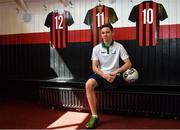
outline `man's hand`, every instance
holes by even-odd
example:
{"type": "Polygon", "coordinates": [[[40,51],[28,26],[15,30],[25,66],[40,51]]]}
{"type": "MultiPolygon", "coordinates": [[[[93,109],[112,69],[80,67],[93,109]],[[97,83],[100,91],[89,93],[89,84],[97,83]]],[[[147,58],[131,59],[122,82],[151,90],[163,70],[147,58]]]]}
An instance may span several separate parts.
{"type": "Polygon", "coordinates": [[[108,74],[104,74],[104,76],[103,76],[108,82],[112,83],[116,77],[116,75],[108,74]]]}
{"type": "Polygon", "coordinates": [[[110,75],[115,76],[117,76],[118,72],[117,70],[112,72],[111,71],[110,75]]]}

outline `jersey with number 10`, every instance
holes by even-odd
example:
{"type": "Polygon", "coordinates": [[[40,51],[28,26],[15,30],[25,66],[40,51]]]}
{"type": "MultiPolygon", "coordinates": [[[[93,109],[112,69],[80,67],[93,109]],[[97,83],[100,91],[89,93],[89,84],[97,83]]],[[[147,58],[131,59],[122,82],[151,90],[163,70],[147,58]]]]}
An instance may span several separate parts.
{"type": "Polygon", "coordinates": [[[157,3],[152,1],[145,1],[141,3],[133,7],[133,8],[130,14],[129,19],[130,21],[135,22],[136,22],[136,38],[139,42],[139,46],[143,46],[143,45],[147,46],[152,45],[152,46],[156,46],[157,42],[159,38],[159,24],[160,19],[162,21],[168,17],[166,12],[162,4],[157,3]]]}
{"type": "Polygon", "coordinates": [[[97,45],[98,43],[102,41],[101,35],[100,32],[100,27],[105,24],[108,23],[115,23],[118,19],[116,14],[113,8],[105,6],[106,5],[101,5],[97,6],[89,10],[88,11],[85,17],[84,22],[86,25],[90,25],[91,31],[91,41],[93,42],[93,46],[97,45]]]}
{"type": "Polygon", "coordinates": [[[67,43],[68,33],[68,26],[72,25],[74,22],[72,17],[69,11],[65,11],[64,9],[64,11],[60,13],[61,12],[57,12],[53,11],[48,14],[46,19],[45,24],[46,27],[50,27],[50,34],[51,42],[54,48],[66,48],[67,44],[65,43],[67,43]]]}

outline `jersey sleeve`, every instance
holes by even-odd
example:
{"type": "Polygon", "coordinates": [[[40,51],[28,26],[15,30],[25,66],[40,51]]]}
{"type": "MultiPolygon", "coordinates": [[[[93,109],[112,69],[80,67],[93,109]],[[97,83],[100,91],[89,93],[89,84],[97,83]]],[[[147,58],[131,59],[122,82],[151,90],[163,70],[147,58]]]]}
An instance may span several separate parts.
{"type": "Polygon", "coordinates": [[[111,24],[112,22],[112,24],[116,22],[117,20],[118,22],[118,18],[116,14],[116,13],[113,8],[109,8],[109,20],[111,24]]]}
{"type": "Polygon", "coordinates": [[[136,15],[138,12],[137,13],[138,9],[137,11],[137,6],[134,6],[131,11],[128,19],[133,22],[136,22],[136,15]]]}
{"type": "Polygon", "coordinates": [[[49,28],[50,26],[51,28],[52,18],[52,13],[49,13],[46,18],[44,25],[49,28]]]}
{"type": "Polygon", "coordinates": [[[168,16],[164,7],[162,4],[158,4],[158,10],[159,20],[163,21],[163,20],[167,18],[168,16]]]}
{"type": "Polygon", "coordinates": [[[66,16],[66,22],[68,26],[71,26],[74,22],[73,18],[70,12],[68,11],[65,12],[66,16]]]}
{"type": "Polygon", "coordinates": [[[86,25],[91,25],[92,21],[91,23],[92,19],[92,15],[91,10],[87,10],[89,11],[87,12],[85,17],[84,22],[86,25]]]}

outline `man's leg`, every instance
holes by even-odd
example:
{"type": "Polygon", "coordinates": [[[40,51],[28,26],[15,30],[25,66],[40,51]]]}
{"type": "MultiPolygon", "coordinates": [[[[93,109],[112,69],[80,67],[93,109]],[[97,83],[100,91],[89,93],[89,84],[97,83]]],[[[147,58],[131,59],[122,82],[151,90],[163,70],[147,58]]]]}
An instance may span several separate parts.
{"type": "Polygon", "coordinates": [[[86,94],[89,105],[92,115],[97,115],[97,107],[96,106],[97,104],[95,92],[95,86],[96,88],[98,84],[97,83],[95,79],[90,78],[86,83],[86,87],[85,85],[86,89],[86,94]]]}
{"type": "Polygon", "coordinates": [[[86,128],[94,128],[97,124],[99,120],[98,116],[97,115],[97,106],[96,106],[97,104],[95,92],[95,87],[99,86],[98,85],[95,79],[91,78],[86,82],[86,92],[87,98],[89,105],[92,115],[90,119],[86,125],[86,128]]]}

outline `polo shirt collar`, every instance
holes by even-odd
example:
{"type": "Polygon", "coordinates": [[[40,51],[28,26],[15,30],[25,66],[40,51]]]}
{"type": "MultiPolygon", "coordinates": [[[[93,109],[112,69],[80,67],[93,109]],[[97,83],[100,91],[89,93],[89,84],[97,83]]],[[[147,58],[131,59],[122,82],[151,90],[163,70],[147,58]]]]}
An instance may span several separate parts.
{"type": "Polygon", "coordinates": [[[107,49],[108,48],[114,44],[114,40],[112,40],[112,43],[111,41],[110,46],[106,46],[104,42],[102,42],[102,47],[107,49]]]}

